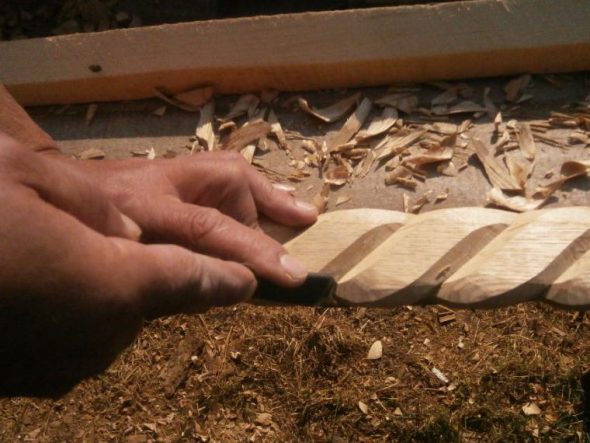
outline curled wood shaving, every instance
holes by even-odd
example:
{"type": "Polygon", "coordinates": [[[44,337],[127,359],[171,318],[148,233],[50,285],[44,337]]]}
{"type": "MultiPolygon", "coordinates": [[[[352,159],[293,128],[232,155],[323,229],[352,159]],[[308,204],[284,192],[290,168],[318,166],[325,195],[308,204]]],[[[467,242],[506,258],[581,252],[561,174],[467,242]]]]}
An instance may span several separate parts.
{"type": "Polygon", "coordinates": [[[507,196],[501,189],[494,187],[488,192],[487,197],[488,203],[500,207],[518,212],[524,212],[534,210],[539,208],[546,202],[547,198],[536,198],[530,199],[520,196],[507,196]]]}
{"type": "Polygon", "coordinates": [[[516,134],[518,143],[523,154],[528,160],[534,160],[536,153],[536,147],[531,130],[530,126],[525,123],[518,123],[516,126],[516,134]]]}
{"type": "Polygon", "coordinates": [[[510,174],[519,185],[524,189],[526,188],[526,183],[532,172],[531,164],[525,165],[513,156],[509,156],[507,155],[504,159],[507,167],[510,174]]]}
{"type": "Polygon", "coordinates": [[[518,98],[521,93],[528,85],[530,83],[531,77],[529,74],[526,74],[516,78],[509,81],[504,88],[505,96],[507,101],[512,102],[516,102],[518,98]]]}
{"type": "Polygon", "coordinates": [[[390,129],[396,122],[398,118],[398,114],[396,109],[391,107],[385,107],[381,115],[374,118],[369,125],[367,129],[358,132],[358,134],[354,137],[357,142],[371,138],[382,134],[390,129]]]}
{"type": "Polygon", "coordinates": [[[213,128],[213,123],[215,104],[213,100],[212,100],[201,108],[199,120],[195,133],[196,138],[203,148],[208,151],[213,151],[215,148],[215,134],[213,128]]]}
{"type": "Polygon", "coordinates": [[[395,93],[388,95],[384,96],[375,101],[375,104],[381,106],[388,106],[396,108],[396,109],[405,113],[410,114],[415,111],[418,106],[419,101],[415,94],[399,93],[395,93]]]}
{"type": "Polygon", "coordinates": [[[533,196],[535,198],[549,198],[552,194],[563,186],[563,184],[572,179],[579,177],[586,176],[590,170],[590,160],[584,161],[567,161],[562,164],[559,178],[545,185],[538,188],[533,196]]]}
{"type": "Polygon", "coordinates": [[[477,138],[472,138],[471,142],[477,157],[482,164],[489,179],[493,186],[505,190],[518,191],[522,191],[522,188],[516,181],[496,159],[491,154],[483,142],[477,138]]]}
{"type": "Polygon", "coordinates": [[[357,102],[360,97],[360,93],[356,93],[329,106],[319,109],[311,107],[305,98],[299,97],[297,100],[299,107],[308,114],[313,116],[326,123],[334,122],[344,117],[357,102]]]}
{"type": "Polygon", "coordinates": [[[234,131],[225,139],[220,148],[223,150],[233,150],[238,151],[250,144],[255,142],[261,138],[266,136],[271,130],[271,126],[269,123],[262,120],[256,120],[251,122],[248,122],[238,129],[234,131]]]}
{"type": "Polygon", "coordinates": [[[372,108],[372,102],[368,98],[364,98],[351,115],[337,132],[333,133],[327,138],[326,142],[330,152],[345,144],[354,137],[366,120],[372,108]]]}
{"type": "Polygon", "coordinates": [[[225,122],[234,119],[243,115],[247,115],[251,117],[255,114],[257,109],[260,102],[259,97],[253,94],[246,94],[241,96],[231,108],[227,115],[220,119],[221,122],[225,122]]]}

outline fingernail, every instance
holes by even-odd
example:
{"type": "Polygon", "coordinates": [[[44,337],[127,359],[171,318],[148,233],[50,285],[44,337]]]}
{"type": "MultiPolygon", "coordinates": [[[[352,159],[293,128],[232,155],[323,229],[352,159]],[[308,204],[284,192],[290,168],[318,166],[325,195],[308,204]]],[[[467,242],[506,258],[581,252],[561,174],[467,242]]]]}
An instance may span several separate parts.
{"type": "Polygon", "coordinates": [[[289,277],[295,281],[300,281],[304,280],[307,276],[307,271],[303,265],[297,259],[290,255],[286,254],[280,257],[280,262],[282,267],[289,277]]]}
{"type": "Polygon", "coordinates": [[[123,222],[124,226],[125,234],[127,238],[137,241],[140,239],[142,233],[141,229],[132,219],[125,215],[126,214],[121,213],[121,218],[123,222]]]}
{"type": "Polygon", "coordinates": [[[315,205],[314,205],[310,203],[295,199],[295,205],[301,210],[307,212],[311,214],[312,212],[316,217],[318,214],[318,210],[315,205]]]}
{"type": "Polygon", "coordinates": [[[287,184],[279,183],[273,183],[272,185],[275,189],[291,193],[295,191],[296,190],[295,187],[292,186],[287,184]]]}

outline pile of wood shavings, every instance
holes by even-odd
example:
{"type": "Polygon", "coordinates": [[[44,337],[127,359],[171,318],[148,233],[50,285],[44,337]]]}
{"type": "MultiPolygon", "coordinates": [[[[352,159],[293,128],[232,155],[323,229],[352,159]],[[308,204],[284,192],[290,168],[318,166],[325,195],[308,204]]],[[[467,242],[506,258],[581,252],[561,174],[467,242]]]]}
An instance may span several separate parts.
{"type": "MultiPolygon", "coordinates": [[[[373,101],[357,92],[323,108],[315,107],[302,97],[291,97],[279,104],[278,91],[266,90],[259,94],[247,94],[238,98],[225,115],[216,118],[212,87],[201,88],[170,96],[158,90],[158,96],[181,109],[200,112],[200,118],[189,148],[193,152],[227,150],[240,152],[246,160],[275,181],[299,182],[316,173],[325,184],[313,200],[320,211],[325,210],[332,189],[351,183],[378,168],[385,168],[385,185],[415,191],[419,182],[425,182],[434,169],[438,175],[453,177],[461,173],[472,154],[479,160],[492,187],[488,195],[489,204],[517,211],[537,210],[567,180],[587,174],[590,162],[566,161],[562,167],[559,177],[536,189],[529,189],[528,181],[534,169],[538,142],[561,149],[567,148],[546,134],[551,128],[571,128],[567,143],[590,146],[590,96],[578,104],[572,113],[552,113],[548,121],[527,123],[513,119],[504,123],[502,112],[509,114],[534,96],[529,91],[532,76],[526,75],[508,81],[504,89],[505,100],[499,107],[491,100],[489,88],[485,88],[480,101],[472,87],[464,83],[432,83],[441,92],[430,101],[430,107],[421,107],[416,93],[418,88],[392,88],[389,93],[373,101]],[[341,123],[338,129],[320,136],[308,137],[296,131],[284,129],[273,108],[278,105],[284,107],[295,106],[321,124],[341,123]],[[267,168],[257,159],[257,155],[279,149],[286,153],[292,171],[286,174],[267,168]],[[489,141],[471,137],[468,133],[473,121],[486,116],[494,122],[489,141]],[[465,116],[459,125],[451,122],[450,117],[465,116]],[[375,117],[369,118],[375,107],[378,111],[375,117]],[[294,155],[295,150],[303,150],[304,155],[294,155]],[[245,119],[245,123],[238,125],[238,119],[245,119]]],[[[448,189],[435,195],[433,190],[427,190],[412,202],[408,194],[403,193],[403,207],[408,212],[418,213],[425,204],[443,201],[448,197],[448,189]]],[[[343,204],[351,199],[348,195],[340,195],[335,205],[343,204]]]]}

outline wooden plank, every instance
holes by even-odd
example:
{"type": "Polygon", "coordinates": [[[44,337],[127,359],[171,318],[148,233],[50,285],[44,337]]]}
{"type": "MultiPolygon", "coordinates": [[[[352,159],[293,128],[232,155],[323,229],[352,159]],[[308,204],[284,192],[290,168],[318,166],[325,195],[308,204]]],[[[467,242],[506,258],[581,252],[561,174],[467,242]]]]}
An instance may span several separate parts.
{"type": "Polygon", "coordinates": [[[154,87],[162,87],[174,93],[199,85],[212,84],[220,93],[235,93],[273,88],[280,90],[302,90],[323,88],[382,85],[394,82],[504,75],[520,73],[562,72],[590,69],[590,2],[577,0],[475,0],[440,4],[246,18],[159,26],[0,43],[0,79],[20,102],[26,105],[135,99],[150,97],[154,87]]]}
{"type": "Polygon", "coordinates": [[[394,307],[399,305],[436,303],[455,307],[490,308],[511,305],[527,301],[543,301],[574,309],[590,309],[590,207],[568,207],[535,211],[519,214],[493,209],[466,207],[432,211],[424,214],[404,217],[400,212],[370,209],[337,211],[321,215],[317,223],[284,245],[287,250],[305,264],[309,271],[329,274],[337,283],[337,289],[328,302],[340,305],[358,305],[374,307],[394,307]],[[394,223],[394,227],[385,233],[380,228],[394,223]]]}

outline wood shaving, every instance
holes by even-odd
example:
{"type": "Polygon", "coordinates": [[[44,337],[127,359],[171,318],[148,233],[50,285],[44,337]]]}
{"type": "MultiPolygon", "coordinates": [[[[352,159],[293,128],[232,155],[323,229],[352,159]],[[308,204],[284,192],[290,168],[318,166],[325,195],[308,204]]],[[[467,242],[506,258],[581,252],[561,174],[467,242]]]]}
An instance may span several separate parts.
{"type": "Polygon", "coordinates": [[[368,98],[364,98],[351,115],[337,132],[331,134],[327,137],[326,142],[330,152],[345,144],[354,137],[366,120],[372,108],[372,103],[368,98]]]}
{"type": "Polygon", "coordinates": [[[154,160],[156,157],[157,156],[155,151],[153,147],[152,147],[146,151],[146,158],[149,160],[154,160]]]}
{"type": "Polygon", "coordinates": [[[410,208],[410,198],[408,194],[404,193],[402,193],[402,202],[403,212],[408,213],[410,208]]]}
{"type": "Polygon", "coordinates": [[[398,114],[396,109],[392,107],[385,107],[381,115],[374,118],[369,125],[367,129],[358,132],[354,139],[358,142],[380,135],[389,130],[396,122],[398,118],[398,114]]]}
{"type": "Polygon", "coordinates": [[[339,206],[350,201],[352,197],[350,195],[345,194],[338,196],[338,197],[335,203],[335,206],[339,206]]]}
{"type": "Polygon", "coordinates": [[[444,161],[439,164],[436,169],[438,173],[439,173],[446,176],[453,177],[457,176],[459,171],[454,162],[452,161],[444,161]]]}
{"type": "Polygon", "coordinates": [[[529,125],[525,123],[518,123],[516,126],[516,135],[519,146],[523,154],[527,159],[531,161],[535,159],[536,151],[536,147],[531,130],[529,125]]]}
{"type": "Polygon", "coordinates": [[[311,107],[307,101],[301,97],[298,98],[297,102],[300,108],[305,112],[313,116],[326,123],[331,123],[343,118],[358,101],[360,97],[360,93],[356,93],[329,106],[319,109],[311,107]]]}
{"type": "Polygon", "coordinates": [[[396,109],[405,113],[410,114],[415,111],[418,106],[419,101],[415,94],[399,93],[395,93],[388,95],[384,96],[375,101],[375,104],[381,106],[388,106],[396,108],[396,109]]]}
{"type": "Polygon", "coordinates": [[[220,119],[220,122],[226,122],[237,118],[244,115],[251,117],[255,114],[258,108],[260,101],[259,97],[253,94],[246,94],[239,97],[235,104],[231,107],[230,111],[224,117],[220,119]]]}
{"type": "Polygon", "coordinates": [[[489,180],[494,187],[497,187],[503,190],[518,191],[522,191],[522,188],[501,164],[491,154],[483,142],[477,138],[471,138],[471,144],[475,152],[477,157],[483,166],[489,180]]]}
{"type": "Polygon", "coordinates": [[[359,163],[355,172],[355,176],[361,178],[365,177],[369,172],[376,158],[375,152],[373,150],[369,150],[366,155],[364,159],[359,163]]]}
{"type": "Polygon", "coordinates": [[[424,206],[428,203],[430,203],[430,196],[433,192],[432,190],[428,190],[419,197],[417,199],[410,209],[409,212],[414,214],[418,214],[424,206]]]}
{"type": "Polygon", "coordinates": [[[437,163],[443,161],[451,160],[453,158],[454,150],[453,148],[447,147],[448,148],[443,148],[409,156],[404,159],[402,163],[405,165],[410,165],[413,167],[420,167],[427,164],[437,163]]]}
{"type": "Polygon", "coordinates": [[[535,198],[549,198],[552,194],[563,186],[569,180],[587,175],[590,170],[590,160],[584,161],[567,161],[562,164],[559,178],[545,185],[538,188],[533,196],[535,198]]]}
{"type": "Polygon", "coordinates": [[[384,144],[375,148],[375,149],[380,151],[376,159],[380,161],[395,155],[397,155],[404,151],[404,150],[418,141],[427,131],[425,130],[419,130],[401,137],[391,138],[386,140],[385,144],[384,144]]]}
{"type": "Polygon", "coordinates": [[[417,182],[412,178],[413,176],[412,171],[407,168],[403,166],[400,166],[385,175],[385,185],[392,185],[396,184],[409,189],[415,190],[417,186],[417,182]]]}
{"type": "Polygon", "coordinates": [[[281,148],[287,151],[290,151],[290,145],[284,132],[282,126],[279,121],[278,118],[273,110],[270,110],[268,117],[268,121],[271,125],[271,132],[276,138],[281,148]]]}
{"type": "Polygon", "coordinates": [[[329,200],[330,192],[330,184],[325,183],[319,193],[313,197],[312,202],[316,207],[320,214],[325,212],[329,200]]]}
{"type": "Polygon", "coordinates": [[[532,169],[529,164],[525,165],[513,156],[509,156],[507,155],[504,159],[506,165],[510,174],[519,185],[524,189],[526,188],[526,183],[532,172],[532,169]]]}
{"type": "Polygon", "coordinates": [[[447,115],[453,115],[467,113],[485,112],[486,108],[474,102],[470,101],[463,101],[451,107],[448,107],[444,105],[433,107],[432,111],[434,115],[440,116],[447,115]]]}
{"type": "Polygon", "coordinates": [[[95,148],[91,148],[86,150],[85,150],[78,154],[77,157],[80,160],[94,160],[101,159],[105,158],[105,152],[99,149],[95,148]]]}
{"type": "Polygon", "coordinates": [[[254,156],[256,150],[256,146],[252,144],[250,144],[239,151],[249,164],[252,164],[254,156]]]}
{"type": "Polygon", "coordinates": [[[510,102],[516,102],[518,98],[521,93],[528,85],[530,83],[531,77],[529,74],[526,74],[516,78],[509,81],[504,88],[505,96],[506,100],[510,102]]]}
{"type": "Polygon", "coordinates": [[[369,350],[366,358],[369,360],[376,360],[381,358],[383,353],[383,346],[381,340],[376,340],[371,346],[369,350]]]}
{"type": "Polygon", "coordinates": [[[351,174],[347,167],[344,165],[340,165],[328,170],[325,174],[324,179],[325,183],[336,186],[341,186],[345,184],[349,179],[351,174]]]}
{"type": "Polygon", "coordinates": [[[211,86],[202,87],[193,89],[174,95],[174,99],[179,102],[191,107],[197,109],[203,105],[210,101],[214,94],[214,88],[211,86]]]}
{"type": "Polygon", "coordinates": [[[215,134],[213,128],[213,123],[215,106],[215,102],[212,100],[201,108],[199,120],[195,133],[196,139],[205,151],[213,151],[215,148],[215,134]]]}
{"type": "Polygon", "coordinates": [[[452,86],[444,91],[436,97],[432,99],[431,104],[433,107],[439,105],[449,105],[458,100],[459,96],[458,87],[452,86]]]}
{"type": "Polygon", "coordinates": [[[522,196],[508,196],[500,189],[494,186],[487,194],[488,203],[503,208],[518,212],[526,212],[540,208],[547,200],[547,198],[537,198],[529,199],[522,196]]]}
{"type": "Polygon", "coordinates": [[[98,104],[89,104],[87,108],[85,117],[86,125],[89,126],[92,122],[96,114],[98,108],[98,104]]]}
{"type": "Polygon", "coordinates": [[[246,146],[252,143],[254,143],[261,138],[266,136],[271,130],[271,124],[262,120],[255,120],[245,124],[240,128],[232,132],[224,141],[219,148],[225,150],[230,150],[239,151],[246,146]]]}
{"type": "MultiPolygon", "coordinates": [[[[183,110],[190,112],[195,112],[199,110],[201,105],[205,103],[211,98],[213,94],[213,90],[211,90],[211,94],[208,99],[204,102],[198,105],[187,103],[176,98],[178,96],[171,96],[166,93],[163,89],[159,88],[154,88],[153,91],[154,95],[167,103],[176,107],[183,110]]],[[[194,103],[201,103],[198,101],[194,101],[194,103]]]]}
{"type": "Polygon", "coordinates": [[[590,136],[587,134],[579,132],[575,132],[569,135],[567,140],[570,145],[581,144],[586,145],[590,143],[590,136]]]}
{"type": "Polygon", "coordinates": [[[498,111],[498,109],[493,102],[489,96],[491,90],[487,86],[484,90],[483,97],[483,101],[487,114],[490,118],[494,118],[497,117],[498,111]]]}
{"type": "Polygon", "coordinates": [[[161,106],[155,109],[151,114],[155,116],[162,117],[164,116],[167,110],[167,106],[165,105],[163,106],[161,106]]]}
{"type": "Polygon", "coordinates": [[[434,203],[438,203],[443,201],[447,199],[449,195],[449,188],[445,188],[444,191],[443,191],[436,195],[434,199],[434,203]]]}
{"type": "Polygon", "coordinates": [[[495,133],[499,133],[500,131],[500,127],[503,121],[502,114],[501,112],[498,112],[495,117],[494,120],[493,125],[494,123],[494,131],[495,133]]]}

